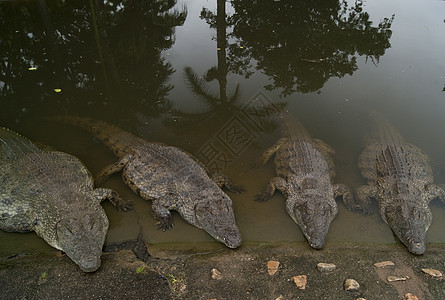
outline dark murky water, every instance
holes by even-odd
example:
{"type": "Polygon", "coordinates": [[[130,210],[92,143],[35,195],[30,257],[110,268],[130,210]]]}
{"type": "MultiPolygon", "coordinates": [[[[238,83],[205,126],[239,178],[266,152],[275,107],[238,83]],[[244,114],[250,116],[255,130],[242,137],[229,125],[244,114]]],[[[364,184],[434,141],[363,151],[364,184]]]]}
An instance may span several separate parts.
{"type": "MultiPolygon", "coordinates": [[[[357,167],[357,158],[363,148],[362,141],[370,125],[369,110],[383,111],[408,141],[417,145],[430,155],[436,182],[445,183],[445,142],[442,135],[445,124],[445,38],[445,2],[436,0],[382,1],[342,3],[334,0],[312,1],[199,1],[185,1],[172,5],[171,1],[66,1],[40,1],[0,2],[0,125],[13,129],[32,139],[80,157],[93,173],[116,160],[113,154],[87,133],[75,128],[45,121],[44,117],[60,114],[80,115],[107,121],[151,141],[158,141],[180,147],[196,155],[212,170],[221,170],[248,190],[245,194],[232,196],[238,224],[246,241],[304,241],[303,235],[285,211],[283,198],[279,193],[266,203],[255,203],[253,198],[274,174],[272,163],[260,168],[254,166],[262,152],[281,136],[274,113],[284,109],[296,116],[313,136],[322,139],[336,150],[337,182],[356,187],[364,182],[357,167]],[[267,114],[255,115],[255,103],[268,104],[267,114]],[[233,131],[234,127],[244,131],[242,140],[233,131]],[[224,137],[224,133],[233,133],[236,141],[224,137]]],[[[175,228],[168,232],[157,231],[151,212],[151,204],[132,193],[116,175],[104,184],[134,202],[134,210],[124,214],[117,213],[109,203],[104,204],[111,222],[107,244],[135,239],[142,228],[144,240],[150,243],[213,241],[206,233],[184,222],[178,215],[174,214],[175,228]]],[[[366,216],[350,213],[339,201],[339,213],[331,226],[327,242],[396,243],[391,231],[378,215],[366,216]]],[[[3,247],[24,249],[46,245],[33,234],[15,234],[0,232],[3,247]]],[[[445,243],[445,208],[432,202],[433,222],[427,235],[430,243],[445,243]]]]}

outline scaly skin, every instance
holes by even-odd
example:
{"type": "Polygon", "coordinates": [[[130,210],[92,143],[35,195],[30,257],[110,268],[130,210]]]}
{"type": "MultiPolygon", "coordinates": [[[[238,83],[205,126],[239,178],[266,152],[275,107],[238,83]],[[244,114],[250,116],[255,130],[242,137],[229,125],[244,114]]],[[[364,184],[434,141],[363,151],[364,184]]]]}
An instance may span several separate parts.
{"type": "Polygon", "coordinates": [[[299,226],[311,246],[316,249],[323,248],[330,224],[337,214],[337,205],[334,197],[342,195],[346,205],[353,208],[355,204],[350,190],[345,185],[334,185],[332,181],[335,173],[330,155],[334,153],[332,149],[320,140],[311,138],[298,122],[294,121],[289,125],[289,116],[286,120],[287,130],[289,137],[280,139],[277,144],[264,152],[264,164],[275,153],[275,160],[274,160],[277,177],[272,178],[267,188],[256,197],[256,201],[265,201],[271,198],[277,188],[286,198],[286,211],[299,226]]]}
{"type": "Polygon", "coordinates": [[[356,191],[357,197],[363,205],[365,210],[369,210],[369,201],[373,198],[378,199],[381,217],[391,228],[395,234],[411,253],[419,255],[424,253],[426,249],[425,237],[432,220],[432,216],[428,205],[431,200],[437,197],[445,199],[445,193],[443,189],[433,184],[433,178],[432,171],[428,163],[428,157],[416,146],[406,143],[398,131],[389,124],[387,120],[377,113],[372,113],[376,126],[375,134],[359,157],[359,165],[363,175],[368,181],[368,185],[359,187],[356,191]]]}
{"type": "Polygon", "coordinates": [[[34,231],[50,245],[65,252],[84,272],[92,272],[98,269],[101,263],[100,258],[109,223],[104,211],[100,204],[102,200],[108,198],[121,209],[125,210],[128,206],[118,198],[117,193],[111,190],[101,188],[94,189],[92,176],[82,163],[76,158],[65,153],[43,151],[33,145],[30,141],[7,129],[0,128],[0,229],[11,232],[21,232],[34,231]]]}
{"type": "Polygon", "coordinates": [[[152,209],[154,216],[158,221],[162,230],[171,229],[173,225],[170,210],[175,210],[189,223],[204,230],[217,240],[232,248],[241,246],[242,239],[234,217],[231,199],[220,189],[223,185],[235,192],[243,191],[231,183],[227,177],[220,175],[210,179],[204,167],[189,154],[175,147],[149,143],[107,123],[84,118],[70,117],[62,117],[61,121],[79,126],[91,132],[113,151],[120,158],[118,162],[104,169],[97,177],[97,184],[101,183],[112,174],[121,171],[124,182],[136,193],[144,199],[152,201],[152,209]]]}

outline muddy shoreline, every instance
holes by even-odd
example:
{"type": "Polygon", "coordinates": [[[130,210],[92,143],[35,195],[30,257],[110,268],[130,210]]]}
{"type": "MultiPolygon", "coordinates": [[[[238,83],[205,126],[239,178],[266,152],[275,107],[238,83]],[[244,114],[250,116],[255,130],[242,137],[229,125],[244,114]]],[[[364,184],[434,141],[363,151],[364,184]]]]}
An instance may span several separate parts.
{"type": "Polygon", "coordinates": [[[444,273],[445,269],[445,244],[429,245],[426,254],[417,257],[409,253],[400,245],[368,245],[346,244],[328,245],[326,249],[318,251],[312,249],[305,243],[276,243],[270,244],[248,243],[236,250],[227,249],[215,243],[201,244],[158,245],[154,246],[140,243],[128,243],[119,250],[117,246],[109,247],[102,257],[102,265],[97,272],[89,274],[81,272],[77,266],[58,250],[30,254],[22,253],[0,257],[0,280],[2,299],[120,299],[124,298],[133,299],[357,299],[361,297],[367,299],[404,299],[405,294],[410,293],[421,299],[445,299],[445,286],[443,277],[436,278],[421,272],[422,267],[436,269],[444,273]],[[343,285],[346,278],[353,278],[361,285],[357,291],[345,291],[343,285]],[[306,275],[307,283],[304,290],[298,288],[291,278],[298,275],[306,275]],[[337,269],[329,272],[322,272],[316,267],[319,262],[335,264],[337,269]],[[279,262],[278,271],[273,275],[268,274],[267,264],[271,259],[279,262]],[[383,268],[376,268],[373,263],[391,260],[396,265],[383,268]],[[388,282],[388,276],[406,276],[406,281],[388,282]],[[218,270],[219,276],[212,278],[212,269],[218,270]]]}

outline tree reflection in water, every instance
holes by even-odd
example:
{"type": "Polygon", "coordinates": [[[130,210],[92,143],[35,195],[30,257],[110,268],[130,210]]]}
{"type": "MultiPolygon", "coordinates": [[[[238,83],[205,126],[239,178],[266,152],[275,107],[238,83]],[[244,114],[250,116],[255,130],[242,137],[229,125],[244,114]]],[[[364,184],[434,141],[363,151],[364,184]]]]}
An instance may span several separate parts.
{"type": "Polygon", "coordinates": [[[187,9],[175,10],[176,1],[55,1],[38,1],[13,1],[0,3],[0,103],[2,107],[0,114],[2,120],[13,118],[18,121],[31,115],[39,115],[65,112],[75,114],[96,114],[102,118],[116,118],[118,113],[121,120],[135,118],[135,114],[143,110],[153,117],[169,109],[171,105],[167,98],[172,86],[166,82],[174,70],[171,65],[161,57],[161,52],[173,46],[175,27],[184,24],[187,9]],[[53,90],[60,88],[61,92],[57,93],[53,90]]]}
{"type": "Polygon", "coordinates": [[[390,46],[391,28],[394,17],[386,18],[376,26],[372,26],[369,14],[363,10],[363,5],[362,1],[356,1],[354,6],[348,7],[347,1],[329,0],[310,0],[296,1],[290,0],[270,1],[253,1],[235,0],[231,2],[235,10],[234,14],[229,18],[228,23],[233,26],[233,32],[231,36],[235,41],[228,46],[229,69],[233,72],[249,77],[254,69],[262,72],[268,76],[272,82],[264,88],[268,90],[281,89],[281,95],[286,96],[295,92],[306,93],[318,91],[322,88],[329,78],[350,75],[357,70],[357,56],[364,56],[377,65],[380,58],[390,46]]]}
{"type": "MultiPolygon", "coordinates": [[[[184,73],[185,79],[191,91],[201,99],[206,105],[206,109],[202,112],[196,113],[184,112],[176,109],[172,110],[174,120],[176,121],[175,126],[177,127],[178,123],[183,124],[187,124],[202,125],[203,121],[208,122],[212,121],[214,123],[218,120],[225,122],[239,112],[246,104],[238,101],[239,95],[239,82],[236,86],[232,95],[227,96],[227,79],[232,61],[228,59],[227,55],[228,41],[228,29],[231,25],[226,14],[226,0],[217,0],[217,10],[216,14],[205,8],[202,9],[200,18],[205,20],[210,27],[216,30],[216,36],[217,66],[212,66],[201,76],[196,73],[191,66],[184,66],[184,73]],[[210,90],[208,83],[216,79],[219,89],[219,93],[216,97],[210,90]]],[[[271,107],[261,107],[265,111],[269,110],[272,111],[284,109],[285,103],[281,102],[271,107]]]]}

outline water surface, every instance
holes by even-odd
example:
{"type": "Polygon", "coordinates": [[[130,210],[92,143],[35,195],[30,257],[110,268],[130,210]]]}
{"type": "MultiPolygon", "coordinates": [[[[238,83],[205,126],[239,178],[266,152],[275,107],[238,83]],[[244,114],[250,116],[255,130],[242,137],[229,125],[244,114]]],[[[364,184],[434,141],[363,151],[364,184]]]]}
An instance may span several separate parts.
{"type": "MultiPolygon", "coordinates": [[[[281,137],[279,111],[287,111],[300,120],[312,136],[322,139],[336,150],[337,182],[346,184],[354,188],[364,183],[357,166],[357,157],[363,149],[363,139],[370,128],[369,111],[376,110],[384,113],[407,141],[417,145],[430,156],[436,182],[445,183],[445,142],[442,135],[445,124],[445,39],[445,2],[434,0],[340,2],[331,0],[315,1],[184,1],[176,3],[153,1],[105,1],[68,2],[42,1],[0,2],[0,123],[34,140],[79,157],[93,173],[116,161],[114,155],[89,134],[79,129],[46,121],[44,117],[63,114],[79,115],[107,121],[147,140],[161,142],[183,148],[198,157],[213,171],[222,171],[248,190],[239,196],[231,194],[238,224],[246,241],[272,242],[277,241],[304,241],[303,235],[285,211],[283,196],[278,193],[267,203],[254,203],[254,195],[262,190],[274,174],[273,165],[257,166],[261,153],[281,137]]],[[[140,231],[147,243],[194,242],[211,242],[213,238],[173,214],[174,228],[167,232],[158,231],[151,215],[151,204],[135,195],[122,182],[118,174],[104,184],[134,202],[134,211],[119,214],[109,203],[103,204],[111,221],[106,243],[111,244],[135,239],[140,231]]],[[[347,211],[339,200],[339,212],[330,229],[326,244],[340,242],[363,243],[397,243],[391,231],[378,214],[364,216],[347,211]]],[[[431,204],[434,219],[427,236],[429,243],[445,243],[445,208],[436,201],[431,204]]],[[[25,240],[38,247],[47,247],[34,236],[0,232],[0,237],[9,247],[23,249],[25,240]]]]}

